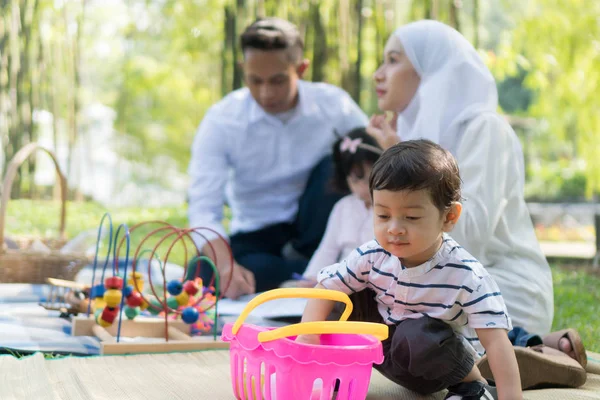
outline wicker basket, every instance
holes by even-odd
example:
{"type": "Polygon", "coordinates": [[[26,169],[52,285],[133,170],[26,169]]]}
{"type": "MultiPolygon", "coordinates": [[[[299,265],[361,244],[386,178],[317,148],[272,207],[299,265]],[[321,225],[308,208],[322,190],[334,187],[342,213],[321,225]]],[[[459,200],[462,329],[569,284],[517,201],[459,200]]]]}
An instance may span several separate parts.
{"type": "Polygon", "coordinates": [[[17,152],[7,167],[6,175],[4,179],[2,195],[0,205],[0,283],[47,283],[46,279],[50,277],[68,280],[73,280],[82,267],[89,261],[84,254],[74,253],[65,253],[58,251],[65,242],[65,232],[67,185],[66,179],[60,169],[55,155],[49,150],[35,143],[30,143],[17,152]],[[49,246],[50,251],[42,252],[29,249],[7,249],[4,245],[4,236],[7,208],[10,198],[12,184],[18,169],[25,160],[37,150],[47,153],[52,159],[56,168],[61,190],[61,205],[59,239],[49,240],[45,244],[49,246]]]}

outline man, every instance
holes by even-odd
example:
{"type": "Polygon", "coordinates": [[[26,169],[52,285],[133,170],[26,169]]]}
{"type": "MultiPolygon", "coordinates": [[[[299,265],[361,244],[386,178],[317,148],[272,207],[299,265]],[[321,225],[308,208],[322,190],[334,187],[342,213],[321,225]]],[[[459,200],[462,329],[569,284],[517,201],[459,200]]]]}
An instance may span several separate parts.
{"type": "MultiPolygon", "coordinates": [[[[231,272],[227,245],[214,234],[207,234],[205,239],[196,238],[204,254],[216,260],[216,266],[224,280],[232,273],[230,285],[224,294],[232,298],[277,287],[282,282],[291,278],[293,273],[302,273],[309,259],[321,240],[329,213],[339,196],[327,190],[331,164],[328,156],[337,134],[345,134],[354,128],[367,125],[367,117],[345,91],[330,84],[301,81],[310,62],[303,57],[303,42],[296,27],[288,21],[274,18],[255,21],[240,37],[244,58],[242,64],[246,88],[234,91],[208,110],[199,128],[193,144],[190,166],[189,212],[190,226],[210,228],[226,238],[222,224],[223,208],[226,199],[232,211],[229,240],[235,261],[231,272]]],[[[201,276],[206,280],[212,277],[210,269],[203,266],[201,276]]]]}

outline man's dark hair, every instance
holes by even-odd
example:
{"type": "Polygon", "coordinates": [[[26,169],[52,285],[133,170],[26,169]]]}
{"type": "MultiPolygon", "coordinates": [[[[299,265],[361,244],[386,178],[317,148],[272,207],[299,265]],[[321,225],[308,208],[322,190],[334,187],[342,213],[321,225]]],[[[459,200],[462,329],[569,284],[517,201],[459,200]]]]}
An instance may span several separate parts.
{"type": "Polygon", "coordinates": [[[241,36],[241,47],[243,52],[249,49],[255,49],[269,51],[286,50],[288,54],[290,61],[296,64],[301,61],[304,47],[304,43],[296,26],[289,21],[278,18],[262,18],[249,25],[241,36]]]}
{"type": "Polygon", "coordinates": [[[445,211],[452,203],[460,200],[461,196],[460,192],[461,182],[459,171],[456,161],[452,154],[438,145],[428,140],[421,139],[401,142],[386,150],[375,163],[370,178],[369,183],[371,194],[376,190],[400,191],[405,190],[427,190],[430,194],[432,202],[441,212],[445,211]]]}

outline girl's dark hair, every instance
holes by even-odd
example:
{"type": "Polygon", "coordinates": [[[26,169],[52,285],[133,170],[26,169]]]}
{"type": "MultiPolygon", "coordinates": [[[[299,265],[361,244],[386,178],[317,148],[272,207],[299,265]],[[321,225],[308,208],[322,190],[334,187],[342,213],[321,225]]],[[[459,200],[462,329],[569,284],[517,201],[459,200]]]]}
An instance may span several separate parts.
{"type": "Polygon", "coordinates": [[[421,139],[401,142],[387,149],[374,165],[370,178],[369,184],[372,196],[373,191],[380,190],[398,191],[405,190],[415,191],[424,189],[429,192],[433,204],[442,212],[461,199],[461,180],[457,163],[451,153],[429,140],[421,139]]]}
{"type": "Polygon", "coordinates": [[[360,178],[364,173],[364,165],[369,164],[373,165],[377,160],[383,151],[374,138],[367,133],[364,127],[352,129],[346,136],[340,138],[334,143],[332,154],[334,166],[334,174],[332,183],[333,189],[341,193],[351,193],[347,183],[347,177],[352,173],[356,173],[360,178]],[[341,149],[343,141],[347,137],[355,143],[360,139],[360,144],[356,147],[356,151],[346,150],[341,149]]]}

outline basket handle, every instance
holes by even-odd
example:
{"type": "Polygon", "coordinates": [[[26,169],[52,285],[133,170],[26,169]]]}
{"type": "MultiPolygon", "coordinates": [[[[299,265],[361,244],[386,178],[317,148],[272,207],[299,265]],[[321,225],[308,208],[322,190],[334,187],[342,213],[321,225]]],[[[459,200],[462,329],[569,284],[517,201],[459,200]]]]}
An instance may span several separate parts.
{"type": "Polygon", "coordinates": [[[51,158],[55,166],[58,175],[61,188],[61,209],[59,231],[60,239],[65,239],[65,233],[66,209],[67,187],[66,179],[60,168],[56,157],[53,152],[45,148],[34,142],[28,144],[19,150],[13,157],[8,165],[2,188],[2,194],[0,202],[0,254],[3,250],[4,236],[7,207],[11,195],[12,185],[18,169],[25,160],[37,150],[47,153],[51,158]]]}
{"type": "Polygon", "coordinates": [[[346,321],[352,312],[353,306],[352,302],[346,294],[340,291],[324,289],[302,288],[289,288],[285,289],[276,289],[265,292],[253,298],[246,306],[236,321],[232,329],[232,333],[236,335],[244,321],[252,310],[263,303],[280,298],[311,298],[324,299],[341,302],[345,303],[346,306],[340,318],[340,321],[346,321]]]}
{"type": "Polygon", "coordinates": [[[372,335],[381,341],[388,338],[389,330],[387,325],[379,323],[360,322],[352,321],[317,321],[315,322],[306,322],[286,326],[273,330],[260,332],[258,335],[258,341],[262,343],[292,336],[312,334],[361,334],[372,335]]]}

